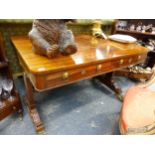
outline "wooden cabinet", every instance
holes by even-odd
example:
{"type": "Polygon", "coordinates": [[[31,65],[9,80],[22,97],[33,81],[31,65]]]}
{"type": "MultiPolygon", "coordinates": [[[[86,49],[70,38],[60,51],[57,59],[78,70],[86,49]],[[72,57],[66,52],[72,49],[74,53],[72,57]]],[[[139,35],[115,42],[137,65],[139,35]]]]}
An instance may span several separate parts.
{"type": "MultiPolygon", "coordinates": [[[[23,112],[22,105],[20,99],[20,97],[15,87],[14,82],[13,83],[13,88],[11,92],[11,96],[12,95],[14,99],[11,101],[6,98],[7,99],[2,98],[2,94],[1,93],[0,104],[0,120],[4,119],[6,117],[11,114],[11,113],[16,112],[19,114],[20,118],[22,118],[23,112]]],[[[0,36],[0,75],[2,78],[0,79],[1,81],[3,77],[5,79],[12,79],[13,82],[13,80],[12,75],[10,70],[9,65],[7,58],[5,54],[6,53],[5,50],[3,39],[1,33],[0,36]]]]}

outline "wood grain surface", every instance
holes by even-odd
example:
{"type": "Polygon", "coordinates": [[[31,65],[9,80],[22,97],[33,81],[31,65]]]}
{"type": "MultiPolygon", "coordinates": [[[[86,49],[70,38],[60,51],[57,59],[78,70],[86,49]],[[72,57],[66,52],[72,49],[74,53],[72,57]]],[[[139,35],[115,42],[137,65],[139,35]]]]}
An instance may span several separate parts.
{"type": "Polygon", "coordinates": [[[99,62],[110,61],[122,57],[126,57],[141,54],[146,54],[149,50],[137,44],[124,44],[115,42],[108,40],[95,39],[88,35],[79,35],[75,37],[75,38],[78,48],[78,52],[75,54],[68,56],[61,56],[61,55],[55,58],[50,59],[46,57],[35,54],[32,50],[32,45],[30,41],[27,36],[23,37],[24,36],[18,37],[12,37],[12,41],[16,48],[19,55],[24,62],[27,67],[29,71],[35,74],[43,74],[49,72],[53,72],[65,69],[70,69],[79,66],[83,66],[99,62]]]}

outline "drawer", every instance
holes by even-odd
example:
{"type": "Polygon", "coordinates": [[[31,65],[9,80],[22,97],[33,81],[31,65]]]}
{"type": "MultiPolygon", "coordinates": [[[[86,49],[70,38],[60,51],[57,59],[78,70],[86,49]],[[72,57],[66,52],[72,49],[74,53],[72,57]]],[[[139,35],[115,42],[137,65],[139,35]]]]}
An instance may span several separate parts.
{"type": "Polygon", "coordinates": [[[71,83],[72,83],[76,81],[81,80],[88,78],[89,78],[106,73],[112,71],[118,70],[118,69],[126,67],[132,64],[136,64],[144,60],[146,56],[147,55],[141,55],[139,56],[135,56],[127,57],[117,60],[119,59],[117,59],[110,61],[99,63],[81,67],[68,70],[61,71],[56,73],[48,74],[45,78],[45,88],[53,88],[57,87],[71,83]]]}
{"type": "MultiPolygon", "coordinates": [[[[70,70],[67,70],[53,74],[47,76],[46,79],[46,85],[47,87],[51,87],[55,86],[54,87],[58,85],[61,85],[72,82],[72,81],[76,81],[78,80],[87,78],[97,73],[97,66],[93,65],[93,66],[84,67],[70,70]]],[[[100,65],[98,65],[98,70],[102,68],[102,66],[100,65]]]]}
{"type": "Polygon", "coordinates": [[[123,67],[132,65],[137,64],[142,62],[146,59],[147,55],[139,55],[137,56],[133,56],[125,58],[120,59],[118,62],[119,66],[122,68],[123,67]]]}

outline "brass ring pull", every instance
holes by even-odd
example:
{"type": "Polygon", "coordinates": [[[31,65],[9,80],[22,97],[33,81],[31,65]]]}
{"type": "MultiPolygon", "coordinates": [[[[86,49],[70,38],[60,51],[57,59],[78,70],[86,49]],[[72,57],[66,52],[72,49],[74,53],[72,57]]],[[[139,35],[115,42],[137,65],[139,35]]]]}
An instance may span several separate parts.
{"type": "Polygon", "coordinates": [[[98,72],[99,71],[102,69],[102,65],[100,64],[98,64],[96,68],[98,72]]]}
{"type": "Polygon", "coordinates": [[[64,72],[62,76],[63,80],[64,80],[68,79],[69,75],[69,73],[68,72],[64,72]]]}
{"type": "Polygon", "coordinates": [[[85,69],[84,71],[83,69],[81,72],[81,75],[85,75],[86,73],[85,69]]]}
{"type": "Polygon", "coordinates": [[[129,61],[130,64],[132,62],[132,58],[130,58],[129,61]]]}
{"type": "Polygon", "coordinates": [[[122,58],[119,63],[120,63],[121,66],[124,62],[124,60],[122,58]]]}
{"type": "Polygon", "coordinates": [[[141,59],[141,55],[139,55],[138,58],[139,61],[141,59]]]}

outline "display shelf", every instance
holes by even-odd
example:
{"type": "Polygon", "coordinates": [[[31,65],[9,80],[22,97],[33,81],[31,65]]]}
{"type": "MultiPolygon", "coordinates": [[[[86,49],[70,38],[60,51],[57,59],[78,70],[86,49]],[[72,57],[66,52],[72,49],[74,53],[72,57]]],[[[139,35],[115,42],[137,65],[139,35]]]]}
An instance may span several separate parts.
{"type": "Polygon", "coordinates": [[[155,34],[149,32],[145,32],[145,33],[134,30],[133,31],[129,30],[129,28],[132,24],[133,25],[136,27],[140,24],[143,26],[153,25],[151,26],[155,27],[155,20],[153,19],[121,19],[117,21],[118,23],[122,21],[125,22],[126,22],[126,24],[124,28],[125,29],[120,29],[116,27],[115,32],[118,33],[123,34],[127,34],[137,38],[137,39],[141,39],[146,38],[147,40],[147,38],[151,39],[155,39],[155,34]]]}
{"type": "Polygon", "coordinates": [[[155,36],[155,34],[147,32],[143,33],[145,32],[132,31],[128,30],[123,30],[117,29],[117,33],[118,32],[130,33],[142,35],[155,36]]]}

